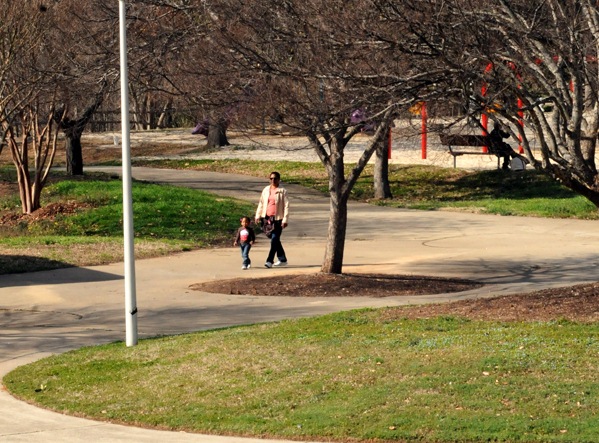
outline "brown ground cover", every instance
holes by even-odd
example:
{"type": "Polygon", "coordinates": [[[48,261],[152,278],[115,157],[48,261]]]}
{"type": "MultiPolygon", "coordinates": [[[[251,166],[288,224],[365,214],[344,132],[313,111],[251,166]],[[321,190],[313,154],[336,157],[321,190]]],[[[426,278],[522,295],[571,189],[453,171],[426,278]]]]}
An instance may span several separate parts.
{"type": "Polygon", "coordinates": [[[481,287],[482,284],[467,280],[450,279],[426,276],[413,276],[378,274],[329,274],[317,273],[258,278],[241,278],[226,280],[205,282],[192,285],[190,289],[213,293],[247,295],[298,297],[371,297],[378,298],[382,297],[448,293],[464,291],[481,287]]]}
{"type": "MultiPolygon", "coordinates": [[[[477,282],[432,277],[371,274],[350,274],[338,275],[316,274],[303,274],[301,275],[286,275],[264,278],[242,278],[201,283],[190,286],[195,290],[220,294],[236,294],[269,296],[312,297],[380,297],[451,293],[473,289],[482,286],[477,282]]],[[[481,320],[506,321],[536,321],[565,320],[585,322],[593,322],[599,320],[599,283],[592,283],[560,288],[549,289],[523,294],[519,294],[438,304],[431,304],[416,306],[409,310],[399,308],[388,315],[414,318],[426,318],[438,316],[457,316],[481,320]]]]}

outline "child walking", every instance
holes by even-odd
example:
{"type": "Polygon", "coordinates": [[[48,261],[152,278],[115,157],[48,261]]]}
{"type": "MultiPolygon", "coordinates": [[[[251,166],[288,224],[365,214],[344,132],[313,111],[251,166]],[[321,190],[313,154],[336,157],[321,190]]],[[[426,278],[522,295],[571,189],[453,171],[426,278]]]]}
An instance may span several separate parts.
{"type": "Polygon", "coordinates": [[[251,266],[251,261],[249,257],[249,253],[252,245],[254,244],[255,238],[255,234],[254,229],[250,227],[251,221],[249,217],[245,216],[240,219],[241,227],[237,230],[236,237],[234,242],[234,246],[239,245],[241,250],[242,260],[243,258],[242,266],[241,270],[248,270],[251,266]]]}

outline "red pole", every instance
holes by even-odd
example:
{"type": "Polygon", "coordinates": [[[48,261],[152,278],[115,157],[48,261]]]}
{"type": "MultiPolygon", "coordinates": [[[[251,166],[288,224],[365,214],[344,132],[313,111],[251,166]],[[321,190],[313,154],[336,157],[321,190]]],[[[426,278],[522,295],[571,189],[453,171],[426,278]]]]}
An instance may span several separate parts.
{"type": "MultiPolygon", "coordinates": [[[[482,133],[483,136],[488,136],[488,116],[485,112],[481,116],[481,124],[483,128],[482,133]]],[[[487,93],[487,84],[483,83],[481,90],[481,94],[484,98],[487,93]]],[[[486,67],[484,72],[486,73],[490,72],[493,68],[493,64],[489,63],[486,67]]],[[[483,146],[483,152],[486,153],[488,152],[488,148],[485,146],[483,146]]]]}
{"type": "Polygon", "coordinates": [[[393,128],[389,127],[388,134],[387,147],[388,155],[388,159],[391,159],[392,151],[392,129],[393,128]]]}
{"type": "Polygon", "coordinates": [[[422,159],[427,159],[427,116],[428,118],[427,111],[426,102],[422,102],[421,111],[422,124],[421,143],[421,149],[422,159]]]}
{"type": "MultiPolygon", "coordinates": [[[[518,98],[517,104],[518,106],[518,123],[523,129],[524,125],[524,121],[523,119],[524,113],[522,109],[523,107],[523,102],[521,98],[518,98]]],[[[520,134],[518,135],[519,143],[519,147],[518,152],[522,154],[524,151],[522,144],[522,135],[520,134]]]]}
{"type": "MultiPolygon", "coordinates": [[[[487,114],[482,114],[481,119],[481,123],[483,128],[482,133],[484,137],[488,136],[488,118],[487,114]]],[[[487,146],[483,146],[482,150],[485,154],[486,153],[488,152],[488,148],[487,146]]]]}

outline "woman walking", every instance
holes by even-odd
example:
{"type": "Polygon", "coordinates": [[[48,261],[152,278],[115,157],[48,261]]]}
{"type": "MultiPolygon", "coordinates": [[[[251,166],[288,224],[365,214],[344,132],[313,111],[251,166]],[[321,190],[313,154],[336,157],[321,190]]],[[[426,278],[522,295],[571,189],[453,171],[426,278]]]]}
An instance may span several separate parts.
{"type": "Polygon", "coordinates": [[[287,260],[285,252],[281,242],[281,236],[283,229],[288,226],[288,222],[289,202],[286,189],[280,186],[280,173],[275,171],[269,175],[270,184],[263,189],[258,205],[255,217],[256,223],[260,223],[264,231],[271,240],[271,246],[265,264],[266,268],[283,266],[287,265],[287,260]],[[273,230],[266,229],[270,224],[273,230]],[[277,261],[273,262],[276,255],[277,261]]]}

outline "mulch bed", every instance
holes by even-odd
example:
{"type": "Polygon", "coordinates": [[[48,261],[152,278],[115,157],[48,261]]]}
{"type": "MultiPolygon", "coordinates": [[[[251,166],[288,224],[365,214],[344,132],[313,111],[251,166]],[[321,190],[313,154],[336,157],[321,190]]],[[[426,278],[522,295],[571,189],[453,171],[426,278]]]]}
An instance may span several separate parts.
{"type": "Polygon", "coordinates": [[[330,274],[318,273],[316,274],[284,275],[280,277],[244,278],[200,283],[192,285],[191,289],[212,293],[227,294],[271,296],[306,297],[382,297],[460,292],[482,287],[481,283],[465,280],[450,279],[424,276],[389,275],[383,274],[330,274]]]}
{"type": "MultiPolygon", "coordinates": [[[[477,282],[430,277],[375,274],[304,274],[300,275],[285,275],[261,278],[242,278],[193,284],[190,288],[194,290],[219,294],[237,294],[262,296],[315,297],[380,297],[451,293],[471,290],[483,286],[477,282]]],[[[392,308],[385,314],[390,318],[429,318],[441,316],[458,316],[475,320],[496,321],[555,321],[564,320],[589,323],[599,321],[599,282],[565,287],[547,289],[529,293],[457,301],[453,302],[392,308]]]]}

